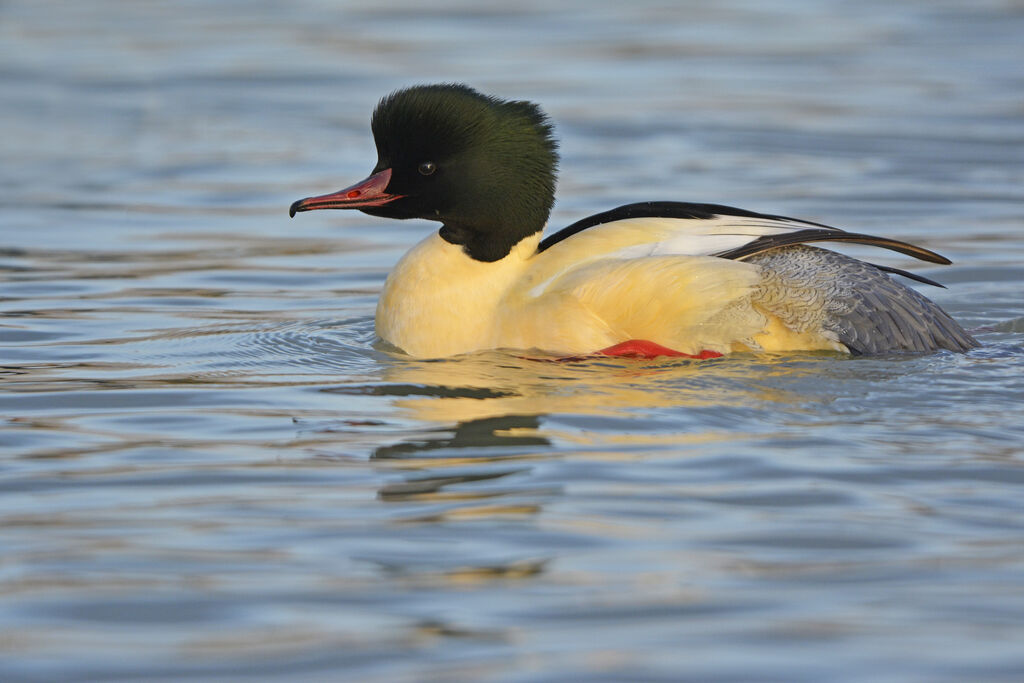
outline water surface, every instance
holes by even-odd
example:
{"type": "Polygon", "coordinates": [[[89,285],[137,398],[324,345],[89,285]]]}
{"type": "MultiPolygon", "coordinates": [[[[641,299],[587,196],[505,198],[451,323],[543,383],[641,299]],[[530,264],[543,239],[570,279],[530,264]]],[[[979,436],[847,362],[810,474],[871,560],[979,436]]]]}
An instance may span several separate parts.
{"type": "Polygon", "coordinates": [[[1014,2],[635,2],[621,8],[583,3],[262,3],[13,2],[0,4],[0,207],[0,676],[4,681],[169,680],[555,681],[560,680],[1019,680],[1024,674],[1024,201],[1024,74],[1021,67],[1024,8],[1014,2]],[[927,291],[984,342],[972,353],[852,358],[823,354],[709,360],[544,362],[501,351],[437,361],[412,361],[376,347],[371,316],[388,268],[431,225],[325,212],[286,218],[290,202],[362,179],[376,160],[367,121],[376,99],[397,86],[463,80],[488,92],[540,101],[556,122],[564,158],[553,227],[628,201],[668,199],[725,203],[908,240],[947,254],[956,265],[939,269],[874,251],[876,262],[916,270],[949,286],[927,291]]]}

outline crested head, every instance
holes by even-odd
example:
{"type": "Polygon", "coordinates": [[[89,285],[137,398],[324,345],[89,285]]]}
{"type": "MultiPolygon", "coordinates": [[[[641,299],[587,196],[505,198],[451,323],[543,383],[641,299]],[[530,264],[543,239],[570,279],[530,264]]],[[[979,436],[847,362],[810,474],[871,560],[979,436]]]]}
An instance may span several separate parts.
{"type": "Polygon", "coordinates": [[[461,84],[413,86],[392,93],[381,100],[372,116],[372,129],[379,157],[374,173],[390,171],[387,193],[400,197],[383,205],[360,208],[369,214],[394,218],[423,218],[443,222],[440,235],[450,243],[461,245],[468,255],[483,262],[502,259],[519,240],[542,230],[553,205],[558,157],[550,123],[539,107],[527,101],[509,101],[487,96],[461,84]]]}

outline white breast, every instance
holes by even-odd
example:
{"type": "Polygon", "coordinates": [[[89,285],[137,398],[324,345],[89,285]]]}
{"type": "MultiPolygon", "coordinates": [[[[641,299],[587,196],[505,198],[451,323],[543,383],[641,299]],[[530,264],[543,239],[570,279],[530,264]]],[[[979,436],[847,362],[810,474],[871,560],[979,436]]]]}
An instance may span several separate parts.
{"type": "Polygon", "coordinates": [[[390,273],[377,306],[376,329],[381,338],[416,357],[442,357],[495,347],[499,342],[494,339],[496,317],[500,312],[499,303],[513,283],[519,280],[527,268],[527,259],[536,252],[539,234],[524,239],[503,259],[491,263],[476,261],[465,254],[461,247],[445,241],[434,232],[408,252],[390,273]]]}

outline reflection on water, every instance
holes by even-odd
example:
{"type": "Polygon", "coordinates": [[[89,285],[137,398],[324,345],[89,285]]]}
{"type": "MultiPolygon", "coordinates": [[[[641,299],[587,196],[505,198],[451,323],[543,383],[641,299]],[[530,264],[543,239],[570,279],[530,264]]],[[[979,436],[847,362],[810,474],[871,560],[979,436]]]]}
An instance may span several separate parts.
{"type": "MultiPolygon", "coordinates": [[[[611,359],[587,359],[568,361],[538,357],[534,358],[498,352],[489,352],[449,360],[396,362],[387,368],[384,378],[402,385],[431,387],[428,398],[403,398],[393,403],[418,419],[442,422],[463,422],[507,415],[538,415],[554,413],[572,413],[613,417],[628,415],[631,410],[686,406],[706,408],[712,406],[752,407],[768,401],[797,403],[800,399],[772,385],[750,381],[750,377],[775,378],[798,375],[800,369],[791,363],[775,366],[771,360],[757,361],[742,359],[699,361],[686,360],[645,362],[611,359]],[[579,383],[585,383],[586,391],[580,391],[579,383]]],[[[399,388],[398,396],[420,393],[403,391],[399,388]]]]}
{"type": "Polygon", "coordinates": [[[523,453],[524,447],[530,450],[551,444],[547,439],[535,434],[540,421],[538,416],[502,416],[500,417],[471,419],[457,423],[451,432],[435,438],[423,439],[377,448],[372,457],[376,459],[429,457],[432,451],[440,451],[445,454],[454,449],[488,449],[488,459],[517,457],[510,452],[500,456],[493,449],[502,448],[503,452],[515,446],[518,453],[523,453]]]}
{"type": "MultiPolygon", "coordinates": [[[[355,679],[363,681],[596,680],[1019,680],[1022,658],[1024,343],[1020,50],[1024,14],[1013,3],[881,2],[531,3],[499,8],[455,0],[432,3],[248,3],[243,13],[212,4],[13,2],[0,3],[3,46],[0,153],[0,681],[355,679]],[[376,100],[393,87],[441,80],[467,81],[487,92],[540,100],[556,122],[564,163],[552,228],[617,204],[648,199],[708,201],[797,216],[922,244],[952,257],[956,265],[920,271],[950,287],[928,292],[985,343],[972,353],[850,359],[832,354],[691,360],[557,359],[525,353],[491,352],[437,361],[409,360],[378,345],[371,320],[378,291],[392,263],[429,227],[347,214],[288,221],[290,201],[364,175],[375,156],[367,118],[376,100]]],[[[898,255],[870,254],[884,265],[914,268],[898,255]]]]}

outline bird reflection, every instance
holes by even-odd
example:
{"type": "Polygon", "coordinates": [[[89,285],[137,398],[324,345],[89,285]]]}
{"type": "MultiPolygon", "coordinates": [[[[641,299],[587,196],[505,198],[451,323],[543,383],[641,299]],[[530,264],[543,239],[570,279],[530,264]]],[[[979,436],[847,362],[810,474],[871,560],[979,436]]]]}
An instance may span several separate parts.
{"type": "Polygon", "coordinates": [[[372,459],[389,459],[423,457],[442,450],[478,449],[487,451],[493,455],[495,447],[543,447],[551,444],[548,439],[535,433],[541,423],[538,416],[509,415],[468,420],[455,425],[453,431],[444,433],[434,438],[420,438],[377,448],[372,455],[372,459]]]}
{"type": "MultiPolygon", "coordinates": [[[[726,362],[677,360],[576,359],[568,361],[493,352],[433,361],[392,358],[380,381],[359,391],[387,397],[394,409],[416,425],[396,442],[378,446],[370,457],[399,476],[378,489],[378,499],[391,505],[392,521],[404,534],[438,526],[460,525],[467,538],[490,538],[497,529],[529,530],[532,539],[552,532],[540,524],[546,504],[563,493],[562,487],[538,482],[533,475],[535,462],[564,452],[564,440],[590,443],[597,457],[630,457],[630,453],[730,438],[729,434],[704,423],[705,410],[721,406],[737,409],[801,400],[798,394],[778,388],[788,385],[788,376],[807,374],[791,361],[728,358],[726,362]],[[661,426],[644,425],[645,416],[661,414],[661,426]]],[[[458,584],[530,579],[542,573],[554,555],[540,554],[532,544],[529,552],[484,553],[470,558],[439,555],[426,565],[421,554],[411,557],[394,550],[365,558],[385,572],[428,583],[458,584]]]]}
{"type": "Polygon", "coordinates": [[[554,448],[554,439],[590,440],[594,429],[623,448],[634,445],[715,438],[710,425],[694,424],[697,409],[706,411],[719,405],[732,411],[803,400],[798,393],[783,388],[814,369],[814,360],[805,363],[769,358],[706,360],[664,359],[655,361],[603,358],[587,358],[564,361],[542,356],[530,357],[496,351],[431,361],[396,358],[384,369],[383,382],[362,391],[393,397],[392,406],[423,427],[407,433],[402,441],[377,447],[371,458],[382,460],[427,458],[436,466],[440,459],[498,459],[535,457],[554,448]],[[671,433],[639,427],[645,416],[658,413],[667,408],[675,417],[671,433]],[[593,425],[593,429],[560,431],[547,420],[550,414],[593,425]],[[624,420],[629,429],[618,429],[613,423],[624,420]]]}
{"type": "MultiPolygon", "coordinates": [[[[649,361],[606,358],[585,358],[562,361],[548,357],[526,357],[496,351],[434,361],[396,360],[384,373],[389,393],[395,396],[394,406],[420,421],[436,424],[465,424],[487,419],[523,416],[535,420],[551,414],[625,416],[649,409],[723,404],[733,408],[768,402],[790,402],[799,398],[780,387],[779,375],[800,375],[800,365],[780,359],[752,357],[704,360],[664,359],[649,361]]],[[[483,422],[484,427],[469,429],[466,436],[479,434],[480,429],[504,429],[537,427],[529,421],[520,425],[483,422]]]]}

